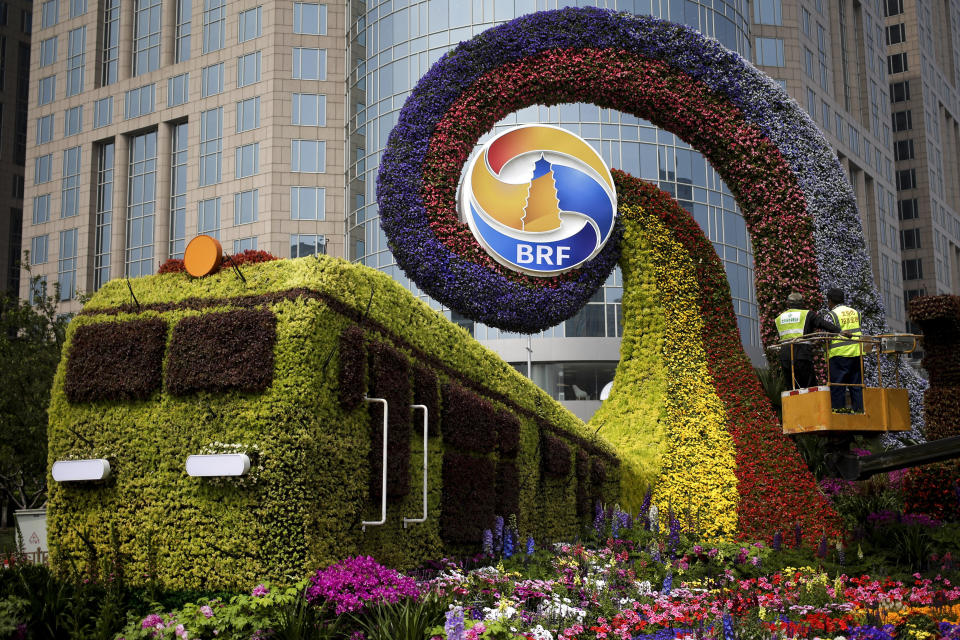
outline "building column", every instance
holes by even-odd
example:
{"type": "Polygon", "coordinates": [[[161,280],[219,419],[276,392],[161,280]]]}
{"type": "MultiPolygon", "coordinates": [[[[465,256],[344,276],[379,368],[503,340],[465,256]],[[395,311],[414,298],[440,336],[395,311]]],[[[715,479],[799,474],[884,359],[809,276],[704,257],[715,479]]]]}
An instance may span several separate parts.
{"type": "Polygon", "coordinates": [[[157,171],[154,210],[155,229],[154,242],[154,257],[158,266],[166,261],[169,256],[170,240],[170,193],[171,169],[172,127],[165,123],[160,123],[157,132],[157,171]]]}
{"type": "Polygon", "coordinates": [[[115,139],[113,198],[111,221],[111,279],[120,278],[126,276],[126,239],[127,217],[129,159],[129,137],[122,135],[117,135],[115,139]]]}
{"type": "Polygon", "coordinates": [[[119,21],[118,82],[132,77],[133,47],[134,17],[133,9],[136,3],[131,3],[121,2],[121,7],[119,21]]]}
{"type": "Polygon", "coordinates": [[[176,36],[176,20],[178,4],[177,0],[162,3],[161,26],[161,51],[160,55],[161,67],[166,67],[175,63],[176,36]]]}

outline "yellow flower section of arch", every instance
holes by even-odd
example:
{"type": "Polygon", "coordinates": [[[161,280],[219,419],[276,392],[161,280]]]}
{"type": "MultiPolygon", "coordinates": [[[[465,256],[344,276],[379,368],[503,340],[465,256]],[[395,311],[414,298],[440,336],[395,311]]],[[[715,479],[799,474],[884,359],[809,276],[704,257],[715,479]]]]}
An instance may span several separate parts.
{"type": "MultiPolygon", "coordinates": [[[[617,395],[616,406],[630,405],[630,401],[619,396],[635,397],[648,404],[646,413],[635,409],[620,415],[608,411],[597,416],[604,421],[602,434],[615,445],[624,462],[624,478],[634,476],[632,465],[644,467],[637,477],[654,479],[654,501],[665,515],[670,508],[683,521],[689,516],[702,533],[709,536],[729,536],[736,531],[738,498],[733,441],[726,429],[725,409],[715,390],[701,338],[704,327],[697,302],[699,289],[690,255],[656,216],[645,213],[640,207],[622,207],[620,211],[625,227],[620,265],[624,275],[624,341],[610,401],[617,395]],[[646,439],[652,446],[639,454],[631,443],[646,439]],[[649,396],[662,388],[659,398],[649,396]],[[653,284],[654,296],[646,295],[653,284]],[[645,437],[632,432],[645,430],[645,437]],[[632,295],[638,288],[644,295],[632,295]]],[[[635,509],[643,495],[625,479],[621,498],[627,508],[635,509]]]]}
{"type": "MultiPolygon", "coordinates": [[[[665,342],[665,318],[659,300],[654,263],[656,259],[653,245],[634,223],[628,223],[622,241],[623,253],[620,262],[623,280],[622,306],[625,326],[620,349],[620,358],[610,395],[593,416],[588,426],[614,444],[621,459],[621,508],[634,513],[639,512],[646,490],[655,485],[660,472],[661,462],[667,450],[666,416],[667,372],[661,355],[665,342]]],[[[622,207],[619,215],[625,215],[622,207]]]]}

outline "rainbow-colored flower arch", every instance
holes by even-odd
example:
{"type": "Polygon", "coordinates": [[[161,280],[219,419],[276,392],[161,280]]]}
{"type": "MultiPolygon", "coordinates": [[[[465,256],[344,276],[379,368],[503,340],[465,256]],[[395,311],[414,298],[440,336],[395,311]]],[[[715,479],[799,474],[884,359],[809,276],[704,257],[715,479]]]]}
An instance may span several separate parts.
{"type": "MultiPolygon", "coordinates": [[[[461,169],[478,139],[506,115],[530,105],[585,102],[630,113],[676,134],[706,156],[732,191],[742,211],[752,240],[762,339],[768,345],[777,338],[773,322],[791,290],[800,291],[811,308],[821,308],[827,288],[844,288],[852,305],[861,310],[866,333],[885,332],[884,310],[874,283],[853,191],[835,154],[805,112],[779,86],[737,54],[690,28],[653,18],[595,9],[567,9],[531,14],[486,31],[445,55],[419,82],[401,112],[382,159],[377,189],[381,220],[399,265],[426,293],[475,320],[514,331],[533,332],[572,316],[600,286],[628,243],[609,243],[593,261],[574,271],[546,279],[516,274],[491,260],[457,218],[456,191],[461,169]]],[[[767,472],[748,481],[740,466],[750,462],[734,441],[738,483],[732,493],[725,489],[721,501],[740,502],[739,531],[753,530],[756,523],[742,516],[747,481],[759,486],[773,477],[767,472]]],[[[763,414],[739,418],[741,424],[752,423],[781,448],[789,442],[775,433],[768,402],[753,398],[746,404],[763,414]]],[[[902,376],[909,381],[914,425],[921,425],[921,383],[905,365],[902,376]]],[[[738,440],[730,416],[744,410],[729,397],[723,401],[727,436],[738,440]]],[[[801,502],[816,504],[812,481],[803,483],[801,502]]],[[[778,482],[766,499],[782,498],[792,490],[778,482]]],[[[676,493],[680,501],[698,490],[695,482],[676,493]]],[[[716,373],[720,364],[705,350],[708,366],[716,373]]],[[[692,416],[685,413],[667,427],[668,431],[692,416]]],[[[622,383],[623,359],[615,388],[622,383]]],[[[749,365],[741,350],[737,361],[749,365]]],[[[716,417],[719,409],[703,409],[716,417]]]]}

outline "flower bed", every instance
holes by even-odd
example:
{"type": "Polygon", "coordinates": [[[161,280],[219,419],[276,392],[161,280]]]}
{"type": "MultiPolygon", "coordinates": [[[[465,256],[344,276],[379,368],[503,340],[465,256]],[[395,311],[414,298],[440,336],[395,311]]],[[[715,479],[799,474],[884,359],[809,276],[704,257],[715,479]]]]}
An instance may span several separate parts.
{"type": "Polygon", "coordinates": [[[809,548],[787,550],[777,538],[771,547],[763,543],[710,545],[691,538],[675,519],[659,521],[654,511],[634,518],[615,510],[598,512],[594,532],[598,545],[559,543],[538,550],[532,538],[515,547],[515,525],[507,524],[488,535],[492,541],[483,555],[461,563],[443,558],[420,569],[417,578],[388,569],[369,557],[352,557],[321,570],[287,590],[260,583],[250,593],[228,598],[202,599],[175,609],[132,618],[122,638],[214,638],[324,637],[357,640],[420,638],[435,640],[515,639],[546,640],[760,638],[928,639],[960,637],[960,589],[954,573],[917,574],[898,579],[861,573],[869,561],[860,552],[848,559],[839,541],[833,551],[816,558],[809,548]],[[300,636],[292,635],[290,612],[297,612],[300,636]],[[843,564],[849,560],[856,564],[849,573],[843,564]]]}

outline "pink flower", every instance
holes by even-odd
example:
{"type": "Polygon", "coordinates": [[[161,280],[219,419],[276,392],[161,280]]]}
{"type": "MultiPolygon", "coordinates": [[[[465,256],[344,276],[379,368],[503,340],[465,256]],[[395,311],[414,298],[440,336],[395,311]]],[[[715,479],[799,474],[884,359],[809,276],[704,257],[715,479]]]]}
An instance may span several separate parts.
{"type": "Polygon", "coordinates": [[[200,608],[200,612],[208,619],[214,616],[212,609],[209,605],[205,605],[200,608]]]}
{"type": "Polygon", "coordinates": [[[260,597],[265,595],[269,593],[269,589],[263,584],[258,584],[253,590],[251,595],[255,597],[260,597]]]}
{"type": "Polygon", "coordinates": [[[176,636],[185,640],[188,640],[188,633],[185,628],[183,624],[178,624],[175,630],[176,636]]]}

